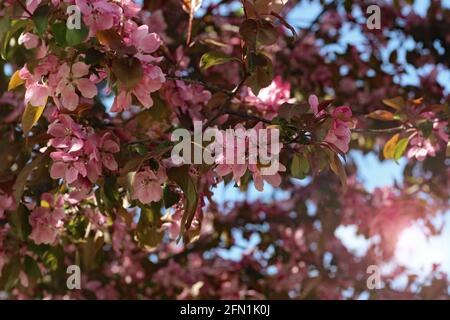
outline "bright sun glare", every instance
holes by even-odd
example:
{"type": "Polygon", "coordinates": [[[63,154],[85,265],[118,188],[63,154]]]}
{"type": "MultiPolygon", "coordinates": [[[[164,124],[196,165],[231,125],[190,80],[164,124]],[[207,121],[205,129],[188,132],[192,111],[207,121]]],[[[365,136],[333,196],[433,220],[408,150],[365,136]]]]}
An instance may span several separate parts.
{"type": "Polygon", "coordinates": [[[407,267],[414,271],[425,274],[431,272],[433,264],[443,264],[448,254],[445,249],[445,245],[441,239],[437,237],[427,237],[419,226],[411,226],[402,232],[399,238],[396,251],[395,258],[398,263],[407,267]]]}

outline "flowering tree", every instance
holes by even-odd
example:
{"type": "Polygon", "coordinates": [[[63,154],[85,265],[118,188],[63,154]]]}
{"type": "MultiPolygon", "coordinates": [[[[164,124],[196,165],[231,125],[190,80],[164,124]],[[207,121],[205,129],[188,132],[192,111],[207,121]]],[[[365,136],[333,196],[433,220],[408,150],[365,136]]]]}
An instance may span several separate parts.
{"type": "MultiPolygon", "coordinates": [[[[412,10],[415,1],[373,1],[381,11],[380,29],[367,28],[366,1],[321,1],[321,14],[301,28],[290,12],[307,1],[289,0],[151,1],[113,0],[3,0],[0,5],[1,72],[0,77],[0,291],[8,298],[142,299],[167,298],[262,298],[324,299],[357,298],[364,294],[371,298],[446,298],[448,284],[446,275],[437,265],[426,281],[419,282],[401,265],[384,272],[375,290],[368,285],[368,266],[382,266],[392,261],[399,233],[419,220],[430,234],[440,233],[432,219],[449,209],[449,94],[437,80],[439,73],[450,68],[450,11],[434,0],[423,17],[412,10]],[[225,163],[218,157],[214,163],[173,162],[172,152],[176,144],[170,133],[179,128],[194,133],[194,124],[221,129],[276,129],[279,135],[278,170],[266,175],[261,160],[252,158],[252,137],[243,138],[247,151],[225,163]],[[402,185],[368,191],[358,180],[351,150],[376,153],[384,162],[407,158],[402,185]],[[244,192],[282,191],[289,196],[282,199],[226,202],[214,195],[218,183],[232,186],[244,192]],[[337,227],[351,225],[371,243],[363,257],[349,250],[335,234],[337,227]],[[238,259],[226,259],[223,252],[237,247],[240,241],[256,237],[259,241],[238,259]],[[67,288],[67,268],[74,264],[81,268],[80,290],[67,288]],[[409,281],[403,291],[396,290],[390,283],[405,273],[409,281]],[[364,40],[357,45],[345,40],[347,30],[356,30],[364,40]],[[416,82],[403,81],[412,74],[417,75],[416,82]]],[[[223,139],[222,147],[226,149],[233,139],[223,139]]],[[[204,141],[197,148],[208,148],[204,141]]]]}

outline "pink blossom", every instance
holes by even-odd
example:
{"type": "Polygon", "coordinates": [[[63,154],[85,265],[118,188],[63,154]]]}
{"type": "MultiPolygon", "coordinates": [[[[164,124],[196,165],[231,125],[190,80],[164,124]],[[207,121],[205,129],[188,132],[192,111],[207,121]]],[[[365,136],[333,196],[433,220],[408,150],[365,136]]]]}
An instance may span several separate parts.
{"type": "Polygon", "coordinates": [[[150,33],[147,25],[141,25],[133,31],[130,36],[131,43],[135,46],[138,52],[135,56],[139,59],[146,62],[151,62],[157,60],[153,56],[149,55],[154,52],[159,48],[161,44],[161,40],[159,36],[155,33],[150,33]]]}
{"type": "Polygon", "coordinates": [[[25,95],[25,104],[29,104],[33,106],[45,106],[49,96],[53,96],[54,89],[52,84],[50,84],[50,77],[55,73],[59,65],[57,56],[52,55],[48,55],[40,60],[38,65],[33,70],[32,74],[25,65],[19,72],[19,77],[25,81],[25,86],[26,90],[25,95]],[[48,83],[42,80],[47,77],[49,78],[48,83]]]}
{"type": "Polygon", "coordinates": [[[82,189],[89,188],[89,182],[94,184],[102,172],[103,167],[115,172],[119,167],[113,155],[120,151],[120,146],[114,139],[112,133],[107,132],[100,135],[94,132],[91,127],[83,127],[73,121],[70,116],[62,114],[58,116],[56,120],[49,125],[48,133],[54,137],[49,140],[49,145],[57,149],[50,154],[50,156],[54,162],[51,166],[50,170],[50,174],[53,179],[63,179],[69,184],[82,189]]]}
{"type": "MultiPolygon", "coordinates": [[[[268,182],[270,184],[274,187],[278,187],[281,183],[282,179],[281,180],[281,176],[278,172],[274,174],[270,175],[265,175],[261,174],[261,166],[257,165],[251,165],[253,164],[249,165],[249,170],[251,171],[255,187],[258,191],[262,192],[264,189],[264,181],[268,182]]],[[[284,165],[280,163],[278,163],[279,168],[278,169],[279,172],[283,172],[287,170],[286,169],[284,165]]]]}
{"type": "Polygon", "coordinates": [[[263,113],[266,119],[271,120],[276,114],[280,106],[285,103],[293,102],[295,100],[290,98],[290,82],[284,82],[280,76],[276,76],[270,85],[260,90],[256,97],[249,87],[247,93],[246,102],[255,106],[259,111],[263,113]]]}
{"type": "Polygon", "coordinates": [[[58,117],[58,120],[50,124],[47,133],[54,137],[48,141],[50,145],[56,148],[60,148],[67,152],[71,152],[78,151],[82,149],[84,144],[83,139],[84,137],[81,130],[81,126],[73,121],[71,117],[63,114],[58,117]]]}
{"type": "Polygon", "coordinates": [[[447,125],[446,121],[441,121],[437,118],[433,120],[433,132],[435,136],[445,142],[448,142],[449,140],[449,135],[446,131],[446,128],[448,131],[448,123],[447,125]]]}
{"type": "Polygon", "coordinates": [[[3,219],[5,211],[10,211],[15,210],[16,206],[15,200],[14,199],[12,195],[9,195],[5,193],[0,189],[0,219],[3,219]]]}
{"type": "Polygon", "coordinates": [[[35,208],[31,213],[29,217],[29,222],[32,228],[32,231],[29,237],[37,244],[54,244],[57,237],[59,228],[62,226],[62,219],[64,218],[63,197],[55,196],[45,192],[41,197],[41,205],[35,208]]]}
{"type": "Polygon", "coordinates": [[[335,109],[332,113],[333,118],[331,127],[328,132],[326,138],[325,136],[325,141],[330,143],[337,147],[340,150],[345,153],[349,150],[349,145],[351,138],[351,130],[350,130],[352,123],[351,119],[352,113],[350,107],[346,106],[340,106],[335,109]]]}
{"type": "Polygon", "coordinates": [[[170,106],[175,109],[180,108],[185,113],[189,114],[193,120],[202,120],[205,118],[202,114],[202,108],[207,104],[211,97],[211,93],[202,86],[200,85],[192,84],[179,80],[171,81],[166,82],[163,88],[163,96],[170,106]]]}
{"type": "Polygon", "coordinates": [[[153,100],[150,94],[159,90],[165,80],[165,77],[162,71],[158,66],[149,65],[144,67],[145,74],[139,83],[129,92],[123,90],[116,96],[113,104],[111,110],[113,112],[120,112],[126,110],[130,108],[132,103],[132,94],[137,98],[144,108],[149,108],[153,106],[153,100]]]}
{"type": "Polygon", "coordinates": [[[410,142],[410,148],[407,153],[407,159],[415,158],[420,161],[424,161],[427,156],[435,156],[437,151],[439,151],[440,147],[439,144],[432,144],[431,139],[425,139],[422,135],[418,134],[418,135],[412,138],[410,142]]]}
{"type": "Polygon", "coordinates": [[[220,176],[225,176],[233,172],[233,179],[240,187],[242,177],[248,169],[252,174],[254,180],[255,186],[258,191],[263,191],[263,184],[264,180],[277,187],[281,182],[281,177],[278,172],[287,170],[278,160],[277,156],[281,150],[282,144],[273,141],[273,131],[264,127],[260,121],[250,132],[246,132],[242,124],[235,125],[235,136],[231,137],[223,133],[223,152],[217,156],[216,161],[217,165],[215,169],[216,174],[220,176]],[[267,174],[267,170],[261,170],[265,167],[269,168],[269,166],[276,166],[270,168],[276,172],[267,174]],[[233,152],[233,159],[227,156],[227,152],[233,152]],[[260,130],[267,130],[264,136],[260,130]],[[260,159],[262,155],[268,159],[260,159]],[[269,160],[269,164],[261,164],[265,162],[269,160]],[[245,138],[245,141],[240,140],[245,138]]]}
{"type": "Polygon", "coordinates": [[[24,45],[26,49],[30,49],[35,48],[39,45],[39,37],[31,33],[27,32],[28,33],[22,33],[18,40],[19,45],[24,45]]]}
{"type": "Polygon", "coordinates": [[[52,165],[50,169],[50,176],[54,179],[64,178],[66,182],[70,184],[76,181],[79,175],[82,177],[87,177],[87,169],[85,164],[83,160],[77,156],[73,155],[59,151],[57,152],[53,152],[50,154],[51,158],[55,161],[52,165]]]}
{"type": "Polygon", "coordinates": [[[116,171],[118,169],[118,165],[117,162],[114,157],[113,154],[119,152],[120,148],[118,144],[112,139],[112,135],[110,133],[106,133],[101,137],[99,147],[101,155],[102,163],[105,167],[112,171],[116,171]]]}
{"type": "Polygon", "coordinates": [[[98,31],[111,29],[115,24],[120,22],[120,18],[122,10],[118,5],[113,2],[101,0],[76,0],[75,3],[79,7],[83,17],[83,19],[87,26],[89,26],[90,30],[89,36],[91,37],[95,35],[98,31]]]}
{"type": "Polygon", "coordinates": [[[132,199],[137,199],[144,204],[147,204],[151,202],[155,202],[159,201],[162,197],[162,189],[161,184],[167,179],[164,168],[161,165],[156,173],[149,167],[145,167],[135,175],[133,186],[133,190],[132,199]]]}
{"type": "Polygon", "coordinates": [[[25,104],[29,104],[36,107],[41,106],[41,107],[46,105],[48,97],[50,94],[50,90],[48,86],[44,84],[35,83],[27,87],[27,89],[25,95],[25,104]]]}
{"type": "Polygon", "coordinates": [[[35,13],[34,12],[37,8],[41,2],[41,0],[27,0],[26,2],[26,6],[29,12],[30,11],[31,13],[35,13]]]}
{"type": "Polygon", "coordinates": [[[236,136],[230,136],[223,132],[222,137],[222,153],[216,156],[216,161],[217,165],[214,171],[220,176],[225,176],[233,172],[233,179],[240,187],[240,180],[247,170],[248,166],[248,156],[246,152],[248,150],[241,150],[241,148],[247,149],[249,144],[248,137],[244,136],[245,129],[241,124],[237,124],[234,128],[236,136]],[[244,141],[241,140],[243,137],[244,141]]]}
{"type": "Polygon", "coordinates": [[[61,66],[57,75],[60,80],[56,88],[56,94],[61,96],[61,104],[67,109],[73,111],[78,107],[79,102],[79,98],[75,90],[77,88],[84,98],[93,98],[97,93],[97,89],[94,83],[90,79],[85,77],[89,74],[89,66],[82,62],[77,62],[70,67],[66,63],[61,66]]]}

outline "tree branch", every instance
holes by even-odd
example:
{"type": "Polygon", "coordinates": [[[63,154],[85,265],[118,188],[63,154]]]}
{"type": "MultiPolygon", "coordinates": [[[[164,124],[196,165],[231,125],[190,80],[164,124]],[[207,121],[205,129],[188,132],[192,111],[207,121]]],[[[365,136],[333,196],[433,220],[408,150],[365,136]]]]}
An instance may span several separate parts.
{"type": "Polygon", "coordinates": [[[228,95],[232,95],[232,91],[210,84],[207,83],[200,80],[183,77],[177,76],[166,76],[166,79],[171,80],[178,80],[193,84],[200,85],[211,91],[222,92],[228,95]]]}
{"type": "Polygon", "coordinates": [[[401,126],[389,128],[381,129],[364,129],[358,128],[352,129],[352,132],[362,133],[381,134],[386,134],[400,132],[406,129],[407,128],[403,125],[401,125],[401,126]]]}
{"type": "Polygon", "coordinates": [[[204,128],[208,128],[214,121],[222,115],[224,114],[224,112],[232,100],[238,93],[241,89],[247,79],[249,75],[245,73],[245,75],[239,83],[233,90],[231,94],[229,95],[228,96],[220,107],[217,113],[209,120],[207,122],[204,127],[204,128]]]}
{"type": "Polygon", "coordinates": [[[16,1],[22,8],[30,17],[30,19],[33,15],[28,9],[21,1],[22,0],[16,0],[16,1]]]}

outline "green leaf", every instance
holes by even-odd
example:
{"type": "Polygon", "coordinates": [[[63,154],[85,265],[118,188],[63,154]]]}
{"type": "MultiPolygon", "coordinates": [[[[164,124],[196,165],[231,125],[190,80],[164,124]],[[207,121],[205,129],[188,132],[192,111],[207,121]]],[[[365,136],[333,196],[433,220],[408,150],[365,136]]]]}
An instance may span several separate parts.
{"type": "Polygon", "coordinates": [[[323,141],[326,137],[333,123],[333,119],[329,117],[324,121],[323,121],[319,127],[314,131],[314,139],[318,141],[323,141]]]}
{"type": "Polygon", "coordinates": [[[50,249],[43,254],[42,259],[43,262],[46,267],[47,268],[53,271],[54,271],[58,270],[59,266],[62,266],[64,257],[64,251],[61,250],[61,247],[51,247],[50,249]]]}
{"type": "Polygon", "coordinates": [[[95,48],[91,48],[86,51],[85,63],[89,65],[95,65],[99,64],[103,61],[105,61],[105,54],[101,52],[94,49],[95,48]]]}
{"type": "Polygon", "coordinates": [[[66,43],[70,46],[76,46],[83,42],[87,37],[89,33],[89,30],[87,26],[82,22],[81,24],[81,28],[79,29],[70,29],[66,28],[66,33],[65,37],[66,43]]]}
{"type": "Polygon", "coordinates": [[[433,123],[428,121],[424,121],[426,122],[422,122],[419,126],[419,129],[422,131],[423,135],[425,138],[429,138],[433,130],[433,123]]]}
{"type": "Polygon", "coordinates": [[[274,44],[277,40],[279,36],[278,30],[275,27],[271,22],[263,19],[256,20],[254,19],[246,19],[241,25],[239,30],[240,34],[244,40],[246,45],[250,49],[250,53],[256,50],[257,45],[262,46],[266,46],[274,44]]]}
{"type": "Polygon", "coordinates": [[[246,81],[245,84],[249,86],[254,94],[258,96],[260,89],[264,88],[270,85],[273,79],[274,75],[273,66],[271,61],[268,57],[263,54],[259,53],[250,53],[248,60],[248,66],[250,75],[246,81]]]}
{"type": "Polygon", "coordinates": [[[304,156],[300,154],[296,153],[295,155],[294,153],[293,159],[291,163],[291,173],[294,178],[296,178],[303,179],[309,171],[310,170],[310,166],[307,158],[304,156]]]}
{"type": "Polygon", "coordinates": [[[383,149],[383,154],[386,160],[387,159],[392,159],[394,156],[394,154],[399,137],[399,134],[396,134],[388,140],[383,149]]]}
{"type": "Polygon", "coordinates": [[[23,84],[24,82],[24,80],[20,78],[19,74],[20,72],[18,69],[11,77],[8,86],[8,91],[10,91],[23,84]]]}
{"type": "Polygon", "coordinates": [[[198,205],[199,197],[196,184],[192,178],[189,173],[189,165],[184,165],[179,167],[175,167],[168,169],[167,174],[170,180],[178,184],[182,190],[184,194],[186,199],[184,208],[184,212],[183,216],[181,220],[180,231],[180,239],[189,229],[195,214],[198,205]]]}
{"type": "Polygon", "coordinates": [[[397,97],[390,99],[386,99],[382,100],[383,103],[388,106],[398,111],[399,111],[405,107],[405,101],[403,97],[397,97]]]}
{"type": "Polygon", "coordinates": [[[139,82],[142,78],[143,74],[143,70],[142,66],[140,62],[137,58],[123,58],[121,59],[117,59],[113,60],[112,65],[112,70],[117,79],[119,84],[126,90],[128,91],[134,88],[139,82]]]}
{"type": "Polygon", "coordinates": [[[87,225],[88,227],[89,222],[88,218],[86,216],[78,215],[73,219],[69,221],[66,225],[67,230],[72,237],[78,240],[79,239],[84,239],[86,231],[87,225]]]}
{"type": "Polygon", "coordinates": [[[164,234],[161,228],[160,213],[161,208],[159,203],[152,203],[151,207],[147,206],[141,207],[141,211],[139,221],[137,225],[135,235],[136,239],[142,247],[150,250],[158,246],[162,239],[164,234]]]}
{"type": "Polygon", "coordinates": [[[13,256],[9,261],[2,269],[2,271],[0,281],[0,288],[7,291],[11,290],[16,284],[18,282],[20,270],[21,270],[20,264],[20,260],[18,256],[13,256]]]}
{"type": "Polygon", "coordinates": [[[108,209],[111,209],[115,207],[119,201],[120,197],[116,181],[116,178],[111,176],[106,176],[104,181],[103,188],[105,198],[105,202],[108,209]]]}
{"type": "Polygon", "coordinates": [[[332,153],[332,154],[329,159],[329,162],[331,170],[338,176],[341,182],[344,192],[347,190],[347,177],[345,169],[339,158],[339,157],[336,153],[332,153]]]}
{"type": "Polygon", "coordinates": [[[251,51],[255,51],[256,49],[257,30],[258,26],[256,20],[252,19],[247,19],[242,23],[240,27],[239,32],[244,41],[246,45],[250,50],[251,51]]]}
{"type": "Polygon", "coordinates": [[[22,115],[22,129],[24,133],[25,136],[28,136],[28,133],[41,117],[45,108],[45,104],[44,106],[33,106],[29,104],[28,104],[25,109],[23,114],[22,115]]]}
{"type": "Polygon", "coordinates": [[[166,185],[163,191],[163,195],[164,203],[165,208],[169,208],[178,203],[180,198],[179,194],[171,189],[169,185],[166,185]]]}
{"type": "Polygon", "coordinates": [[[27,239],[31,232],[31,226],[28,219],[30,213],[26,207],[22,204],[20,204],[15,212],[12,212],[8,217],[8,219],[15,233],[16,233],[20,240],[24,241],[27,239]]]}
{"type": "Polygon", "coordinates": [[[82,260],[83,270],[89,271],[93,269],[98,264],[100,259],[96,258],[104,244],[104,237],[99,232],[94,236],[90,236],[87,240],[83,247],[82,254],[82,260]]]}
{"type": "Polygon", "coordinates": [[[36,261],[28,255],[26,255],[24,259],[24,270],[28,277],[28,278],[33,280],[34,281],[35,281],[41,277],[41,273],[38,265],[36,261]]]}
{"type": "Polygon", "coordinates": [[[204,71],[213,66],[222,64],[231,61],[240,61],[236,58],[228,55],[220,51],[212,51],[204,54],[202,56],[200,60],[200,68],[203,72],[204,71]]]}
{"type": "Polygon", "coordinates": [[[58,46],[63,47],[67,45],[66,40],[66,36],[67,30],[66,23],[62,22],[58,22],[51,24],[51,28],[55,41],[58,46]]]}
{"type": "Polygon", "coordinates": [[[400,159],[403,155],[406,150],[407,146],[408,146],[409,140],[408,138],[404,138],[400,140],[399,140],[396,145],[394,151],[393,159],[396,160],[400,159]]]}
{"type": "Polygon", "coordinates": [[[261,45],[266,46],[274,44],[277,40],[279,35],[278,31],[272,23],[266,20],[262,19],[258,20],[257,29],[257,33],[256,38],[257,44],[261,45]]]}
{"type": "Polygon", "coordinates": [[[0,38],[2,41],[4,37],[8,31],[9,28],[11,23],[11,19],[10,15],[3,11],[4,16],[0,19],[0,38]]]}
{"type": "Polygon", "coordinates": [[[29,20],[25,19],[23,20],[13,20],[10,25],[8,30],[2,40],[1,56],[4,60],[8,59],[7,55],[10,42],[11,38],[22,29],[29,23],[29,20]]]}
{"type": "Polygon", "coordinates": [[[21,199],[23,193],[29,176],[35,169],[42,165],[43,162],[46,158],[49,151],[45,152],[45,153],[37,155],[35,159],[29,163],[24,167],[23,168],[17,176],[15,183],[14,181],[13,189],[13,193],[16,203],[19,203],[21,199]]]}
{"type": "Polygon", "coordinates": [[[39,7],[33,12],[32,19],[36,27],[37,33],[42,37],[47,29],[48,23],[48,19],[50,11],[49,7],[45,5],[39,7]]]}

